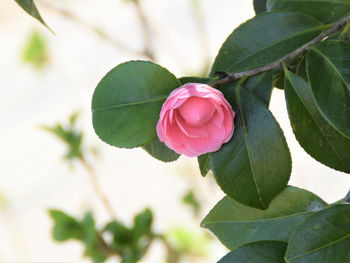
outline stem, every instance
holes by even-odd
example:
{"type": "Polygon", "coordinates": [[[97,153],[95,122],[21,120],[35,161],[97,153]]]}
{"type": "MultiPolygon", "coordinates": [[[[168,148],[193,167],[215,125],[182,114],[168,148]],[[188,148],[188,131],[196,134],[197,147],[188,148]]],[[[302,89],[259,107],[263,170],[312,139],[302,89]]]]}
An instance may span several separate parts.
{"type": "Polygon", "coordinates": [[[97,177],[93,168],[85,159],[84,157],[80,157],[81,164],[83,165],[83,166],[87,171],[91,180],[92,185],[96,193],[99,197],[104,205],[106,209],[112,218],[113,219],[117,218],[116,217],[116,216],[109,201],[102,190],[98,182],[97,177]]]}
{"type": "Polygon", "coordinates": [[[135,1],[136,8],[141,24],[143,37],[145,41],[145,47],[143,53],[147,55],[147,56],[150,60],[154,60],[155,59],[153,50],[152,46],[151,37],[151,29],[147,18],[141,7],[141,5],[139,1],[135,1]]]}
{"type": "Polygon", "coordinates": [[[101,247],[106,253],[106,254],[111,255],[117,255],[115,256],[123,257],[123,251],[118,249],[112,248],[107,244],[102,236],[99,232],[96,232],[96,235],[98,239],[99,243],[101,247]]]}
{"type": "Polygon", "coordinates": [[[154,238],[157,238],[162,242],[166,249],[168,254],[167,257],[167,262],[170,263],[179,263],[180,259],[178,254],[174,249],[169,243],[164,236],[165,235],[159,234],[154,234],[154,238]]]}
{"type": "Polygon", "coordinates": [[[279,68],[281,67],[283,62],[287,62],[293,59],[307,50],[309,47],[318,43],[340,29],[342,27],[350,20],[350,16],[348,16],[338,21],[332,26],[330,28],[323,32],[315,38],[288,54],[276,61],[270,64],[264,66],[249,70],[241,72],[235,73],[230,74],[224,78],[217,81],[211,84],[212,87],[216,87],[220,85],[228,83],[240,78],[245,77],[249,77],[264,72],[279,68]]]}
{"type": "Polygon", "coordinates": [[[206,75],[207,75],[210,68],[211,61],[210,50],[208,43],[208,38],[204,21],[205,21],[202,10],[200,0],[191,0],[192,11],[193,11],[194,16],[198,34],[199,42],[201,47],[202,55],[204,63],[204,67],[201,70],[201,74],[206,75]]]}
{"type": "Polygon", "coordinates": [[[111,44],[119,50],[123,52],[131,53],[140,56],[147,58],[152,60],[153,58],[151,55],[146,52],[137,50],[130,47],[119,40],[107,34],[106,32],[87,23],[83,20],[76,16],[71,12],[65,9],[56,6],[47,1],[41,0],[40,1],[40,3],[45,7],[50,9],[54,11],[58,14],[62,16],[80,26],[88,30],[96,35],[105,41],[111,44]]]}

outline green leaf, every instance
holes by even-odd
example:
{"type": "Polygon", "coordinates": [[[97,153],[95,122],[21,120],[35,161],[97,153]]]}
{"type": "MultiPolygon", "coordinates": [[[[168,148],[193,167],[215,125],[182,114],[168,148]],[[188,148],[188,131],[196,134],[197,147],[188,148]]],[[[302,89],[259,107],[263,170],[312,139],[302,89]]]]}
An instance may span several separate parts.
{"type": "Polygon", "coordinates": [[[307,57],[307,71],[311,87],[317,104],[322,113],[330,124],[336,129],[348,138],[350,139],[350,44],[341,41],[333,40],[329,40],[310,48],[307,57]]]}
{"type": "Polygon", "coordinates": [[[164,162],[170,162],[174,161],[178,159],[180,155],[175,152],[167,147],[166,145],[157,138],[156,140],[151,143],[144,146],[142,148],[152,156],[157,159],[164,162]]]}
{"type": "Polygon", "coordinates": [[[40,14],[33,0],[15,0],[19,6],[23,8],[27,13],[36,19],[42,24],[46,27],[53,33],[54,33],[48,26],[43,19],[40,14]]]}
{"type": "Polygon", "coordinates": [[[204,154],[197,157],[198,162],[200,170],[202,176],[205,177],[211,169],[210,166],[210,160],[208,152],[207,154],[204,154]]]}
{"type": "Polygon", "coordinates": [[[152,213],[150,209],[145,209],[145,210],[135,216],[134,221],[134,230],[133,228],[134,234],[134,241],[138,241],[142,236],[147,236],[151,235],[151,229],[153,218],[153,217],[152,213]]]}
{"type": "Polygon", "coordinates": [[[232,198],[246,205],[262,209],[266,209],[272,199],[286,187],[291,173],[291,159],[288,147],[283,132],[271,113],[267,108],[265,104],[252,93],[242,86],[238,85],[235,89],[236,103],[238,110],[235,117],[235,129],[232,139],[218,151],[210,154],[210,165],[218,184],[225,193],[232,198]]]}
{"type": "Polygon", "coordinates": [[[81,223],[82,228],[84,233],[82,241],[84,242],[85,246],[85,255],[89,257],[93,260],[94,263],[100,263],[104,262],[107,258],[107,253],[103,250],[98,237],[98,233],[95,227],[95,221],[92,214],[89,211],[84,217],[81,223]]]}
{"type": "Polygon", "coordinates": [[[179,80],[182,86],[183,85],[187,83],[199,83],[208,84],[215,81],[215,78],[211,78],[195,77],[183,77],[179,78],[179,80]]]}
{"type": "Polygon", "coordinates": [[[93,125],[96,133],[101,139],[107,143],[118,147],[131,148],[145,145],[157,139],[156,126],[159,118],[159,114],[163,103],[173,89],[177,88],[180,84],[176,77],[165,69],[153,63],[144,61],[132,61],[121,64],[110,71],[99,83],[94,93],[92,101],[93,125]]]}
{"type": "Polygon", "coordinates": [[[210,74],[212,77],[216,71],[233,72],[243,71],[265,65],[275,61],[306,43],[318,35],[323,30],[323,25],[312,17],[298,13],[262,13],[238,27],[227,39],[221,48],[216,58],[210,74]]]}
{"type": "Polygon", "coordinates": [[[287,243],[274,241],[262,241],[258,242],[252,243],[241,247],[229,253],[217,263],[250,263],[254,262],[265,263],[281,263],[285,262],[284,257],[287,247],[287,243]]]}
{"type": "Polygon", "coordinates": [[[65,241],[71,239],[82,239],[83,237],[83,230],[80,224],[77,220],[61,211],[57,210],[49,210],[49,213],[54,222],[54,225],[52,233],[55,240],[60,242],[65,241]]]}
{"type": "Polygon", "coordinates": [[[349,173],[350,171],[350,141],[346,138],[327,122],[317,107],[313,96],[309,84],[299,77],[289,71],[285,67],[285,94],[287,106],[292,128],[296,138],[305,151],[318,161],[334,169],[349,173]]]}
{"type": "Polygon", "coordinates": [[[49,127],[51,126],[41,126],[42,129],[51,133],[56,136],[60,139],[68,146],[68,150],[65,156],[66,160],[72,160],[76,158],[81,158],[83,155],[82,143],[83,141],[83,133],[75,128],[75,123],[78,117],[78,113],[73,113],[69,118],[69,122],[66,124],[57,123],[56,125],[49,127]]]}
{"type": "Polygon", "coordinates": [[[284,89],[284,72],[282,71],[276,71],[276,72],[273,76],[273,87],[275,87],[282,90],[284,89]]]}
{"type": "Polygon", "coordinates": [[[253,2],[255,13],[258,14],[266,11],[266,4],[267,0],[254,0],[253,2]]]}
{"type": "Polygon", "coordinates": [[[343,41],[349,42],[350,40],[350,21],[347,21],[347,22],[343,30],[340,35],[340,39],[345,40],[343,41]]]}
{"type": "Polygon", "coordinates": [[[273,73],[272,71],[268,72],[262,73],[261,74],[250,77],[244,84],[245,88],[246,88],[251,91],[256,95],[264,102],[266,106],[269,106],[272,91],[273,73]]]}
{"type": "Polygon", "coordinates": [[[339,204],[330,207],[319,212],[310,217],[306,220],[297,228],[292,237],[288,246],[286,257],[287,262],[300,263],[317,263],[321,262],[323,263],[350,262],[350,204],[339,204]]]}
{"type": "Polygon", "coordinates": [[[121,223],[117,221],[113,221],[109,223],[108,223],[104,229],[104,231],[106,231],[113,235],[113,245],[116,247],[126,247],[131,245],[133,241],[133,231],[125,226],[121,223]]]}
{"type": "Polygon", "coordinates": [[[224,97],[232,104],[234,109],[236,104],[235,95],[235,91],[238,84],[243,85],[245,89],[246,89],[252,92],[268,107],[270,102],[272,92],[273,82],[273,71],[263,73],[250,77],[246,80],[240,80],[242,81],[237,80],[231,83],[225,84],[220,86],[220,90],[224,93],[224,97]]]}
{"type": "Polygon", "coordinates": [[[245,244],[257,241],[270,240],[288,242],[293,231],[300,223],[312,213],[327,206],[325,202],[317,196],[312,193],[305,190],[290,186],[288,186],[285,190],[278,195],[271,203],[267,210],[262,210],[249,207],[242,204],[226,196],[212,209],[202,222],[201,226],[206,228],[213,232],[224,245],[231,250],[239,247],[245,244]]]}
{"type": "Polygon", "coordinates": [[[311,16],[320,21],[324,23],[329,23],[345,15],[350,11],[350,0],[267,0],[267,11],[279,11],[298,12],[306,14],[311,16]]]}

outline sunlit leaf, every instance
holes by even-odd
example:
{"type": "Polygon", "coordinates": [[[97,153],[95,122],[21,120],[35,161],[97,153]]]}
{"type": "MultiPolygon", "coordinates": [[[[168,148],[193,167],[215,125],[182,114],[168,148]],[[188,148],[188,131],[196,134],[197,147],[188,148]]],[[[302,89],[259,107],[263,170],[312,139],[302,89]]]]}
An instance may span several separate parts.
{"type": "Polygon", "coordinates": [[[95,90],[92,101],[93,125],[96,133],[101,139],[107,143],[118,147],[131,148],[145,145],[152,142],[157,138],[156,127],[162,105],[172,90],[180,86],[180,82],[170,72],[156,64],[144,61],[133,61],[121,64],[110,71],[100,82],[95,90]]]}
{"type": "Polygon", "coordinates": [[[342,41],[333,40],[329,40],[312,47],[309,49],[307,57],[307,71],[310,83],[315,99],[317,105],[324,116],[331,125],[350,140],[350,44],[342,41]]]}
{"type": "Polygon", "coordinates": [[[210,153],[210,165],[218,184],[225,193],[232,198],[246,205],[262,209],[266,209],[272,199],[286,187],[291,173],[291,160],[290,153],[285,138],[281,129],[271,113],[263,102],[251,92],[240,85],[234,88],[237,110],[235,118],[235,130],[232,139],[218,151],[214,153],[210,153]]]}
{"type": "Polygon", "coordinates": [[[286,257],[287,262],[294,263],[312,263],[321,262],[323,263],[350,262],[350,204],[338,204],[323,210],[306,219],[296,230],[293,235],[288,246],[286,257]]]}
{"type": "Polygon", "coordinates": [[[317,196],[305,190],[290,186],[274,198],[267,210],[257,209],[243,205],[236,201],[228,197],[224,197],[209,213],[200,225],[212,231],[223,244],[230,249],[235,249],[245,244],[257,241],[270,240],[288,242],[295,228],[304,220],[313,213],[327,206],[325,202],[317,196]]]}
{"type": "Polygon", "coordinates": [[[274,241],[258,241],[260,242],[251,243],[243,246],[229,253],[217,263],[250,263],[254,262],[265,263],[285,263],[284,257],[287,247],[287,243],[274,241]]]}

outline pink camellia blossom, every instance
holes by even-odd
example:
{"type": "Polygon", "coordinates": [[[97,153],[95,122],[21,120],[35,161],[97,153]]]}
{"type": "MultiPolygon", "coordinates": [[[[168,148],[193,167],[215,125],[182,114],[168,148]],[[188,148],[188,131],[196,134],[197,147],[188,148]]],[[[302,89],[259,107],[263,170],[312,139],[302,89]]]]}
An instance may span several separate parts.
{"type": "Polygon", "coordinates": [[[160,140],[165,143],[168,148],[172,149],[177,153],[192,157],[219,150],[223,143],[228,142],[233,135],[234,127],[233,120],[235,115],[230,104],[226,100],[220,91],[205,84],[197,83],[188,83],[172,91],[163,105],[160,114],[160,118],[157,125],[157,133],[160,140]]]}

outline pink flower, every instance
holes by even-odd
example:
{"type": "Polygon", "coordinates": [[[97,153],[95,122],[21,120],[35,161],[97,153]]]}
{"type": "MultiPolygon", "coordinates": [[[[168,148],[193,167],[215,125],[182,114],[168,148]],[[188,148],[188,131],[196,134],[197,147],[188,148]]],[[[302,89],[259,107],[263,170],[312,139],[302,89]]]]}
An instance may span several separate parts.
{"type": "Polygon", "coordinates": [[[214,152],[220,149],[223,143],[228,142],[233,134],[234,128],[233,121],[235,114],[221,92],[205,84],[195,83],[188,83],[172,91],[162,107],[160,114],[160,118],[157,125],[157,133],[160,140],[165,143],[168,148],[172,149],[176,152],[191,157],[199,156],[208,152],[214,152]]]}

